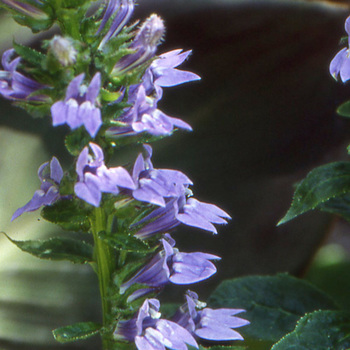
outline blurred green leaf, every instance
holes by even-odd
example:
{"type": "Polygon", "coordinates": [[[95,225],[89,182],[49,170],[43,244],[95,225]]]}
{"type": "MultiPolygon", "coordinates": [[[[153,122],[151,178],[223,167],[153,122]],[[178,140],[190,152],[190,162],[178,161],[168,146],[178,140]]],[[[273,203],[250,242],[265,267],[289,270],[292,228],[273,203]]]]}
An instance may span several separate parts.
{"type": "Polygon", "coordinates": [[[311,171],[303,181],[297,186],[291,207],[283,218],[279,221],[278,225],[285,223],[298,216],[308,211],[316,208],[332,198],[341,196],[350,191],[350,162],[335,162],[318,167],[311,171]]]}
{"type": "Polygon", "coordinates": [[[350,262],[341,262],[323,266],[318,266],[314,264],[309,270],[305,278],[322,290],[333,298],[342,310],[350,311],[350,300],[348,295],[350,288],[350,262]]]}
{"type": "Polygon", "coordinates": [[[350,348],[350,319],[349,314],[337,311],[316,311],[307,315],[306,315],[300,319],[294,331],[287,335],[272,347],[272,350],[309,350],[313,349],[322,350],[345,350],[350,348]]]}
{"type": "Polygon", "coordinates": [[[44,207],[41,213],[42,217],[46,220],[53,223],[60,225],[63,229],[67,230],[76,231],[81,231],[85,232],[89,230],[90,224],[88,217],[88,210],[84,207],[81,206],[81,201],[72,199],[70,200],[65,200],[56,201],[53,205],[44,207]]]}
{"type": "Polygon", "coordinates": [[[58,328],[53,331],[54,338],[59,342],[62,343],[72,342],[73,341],[86,339],[100,332],[101,328],[100,324],[92,322],[83,322],[77,323],[72,325],[58,328]]]}
{"type": "Polygon", "coordinates": [[[6,235],[7,238],[21,250],[41,259],[56,260],[67,260],[72,262],[81,264],[88,263],[93,261],[93,247],[89,244],[82,241],[64,238],[53,238],[46,240],[33,240],[19,241],[13,240],[6,235]]]}
{"type": "Polygon", "coordinates": [[[350,117],[350,101],[348,101],[340,105],[337,109],[337,113],[341,116],[346,117],[350,117]]]}
{"type": "Polygon", "coordinates": [[[216,308],[220,307],[229,308],[245,309],[246,313],[239,314],[238,316],[248,320],[252,323],[243,327],[238,330],[246,340],[256,340],[271,341],[271,345],[283,336],[293,330],[298,319],[306,313],[321,309],[336,309],[334,302],[325,294],[307,282],[284,274],[273,276],[251,276],[224,281],[213,293],[208,300],[208,305],[216,308]]]}

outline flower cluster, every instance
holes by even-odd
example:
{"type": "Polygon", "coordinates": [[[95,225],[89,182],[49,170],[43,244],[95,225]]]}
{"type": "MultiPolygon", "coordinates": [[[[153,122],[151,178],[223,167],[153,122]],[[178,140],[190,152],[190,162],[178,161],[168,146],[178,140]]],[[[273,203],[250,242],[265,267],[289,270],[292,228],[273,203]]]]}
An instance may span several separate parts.
{"type": "MultiPolygon", "coordinates": [[[[50,114],[53,126],[68,125],[71,131],[66,140],[67,150],[75,157],[74,166],[65,173],[56,157],[40,166],[38,173],[41,185],[28,203],[13,214],[12,220],[27,212],[36,210],[43,206],[51,206],[49,219],[60,224],[66,214],[59,211],[69,202],[89,224],[78,227],[92,234],[95,245],[92,258],[99,281],[104,312],[111,312],[104,319],[103,329],[111,331],[107,336],[108,340],[134,342],[139,350],[186,350],[188,345],[198,348],[197,339],[223,341],[244,339],[233,329],[250,323],[235,316],[244,309],[212,309],[200,302],[194,292],[187,292],[186,302],[169,321],[161,317],[159,300],[145,298],[156,294],[169,284],[187,285],[203,281],[217,272],[214,262],[220,260],[219,256],[201,252],[181,252],[169,232],[182,224],[217,234],[216,224],[226,224],[230,216],[216,205],[199,201],[194,197],[190,188],[193,184],[187,175],[178,170],[154,168],[152,161],[152,146],[144,144],[133,165],[109,166],[114,151],[125,142],[143,143],[145,138],[149,141],[171,134],[175,129],[192,130],[191,126],[182,120],[167,115],[157,107],[163,95],[162,89],[201,79],[194,73],[177,69],[192,52],[178,49],[156,56],[157,49],[164,35],[165,27],[162,19],[154,13],[137,28],[126,26],[133,13],[135,4],[133,0],[111,0],[80,27],[76,22],[61,36],[56,36],[46,44],[47,55],[32,50],[28,51],[16,46],[18,55],[24,52],[31,56],[26,62],[23,56],[12,59],[15,50],[5,51],[2,60],[3,70],[0,74],[0,94],[6,98],[25,103],[50,114]],[[77,35],[75,30],[87,27],[87,32],[77,35]],[[134,261],[141,254],[142,265],[134,261]],[[112,297],[102,293],[114,293],[112,297]]],[[[45,1],[18,2],[7,0],[5,4],[21,14],[25,9],[33,18],[35,10],[49,11],[45,1]]],[[[70,213],[62,227],[69,227],[68,220],[74,220],[74,213],[70,213]]],[[[65,16],[56,19],[64,30],[65,16]]],[[[50,20],[64,12],[54,9],[50,20]]],[[[73,11],[67,0],[67,11],[73,11]]]]}

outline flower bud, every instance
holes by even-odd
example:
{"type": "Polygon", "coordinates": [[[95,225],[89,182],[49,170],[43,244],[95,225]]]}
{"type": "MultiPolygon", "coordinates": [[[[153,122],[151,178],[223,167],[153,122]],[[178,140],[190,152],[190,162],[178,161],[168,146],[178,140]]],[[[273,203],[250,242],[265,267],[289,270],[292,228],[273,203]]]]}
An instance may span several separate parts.
{"type": "Polygon", "coordinates": [[[149,59],[153,58],[156,52],[157,47],[160,43],[165,31],[165,27],[163,21],[158,15],[152,14],[141,26],[132,43],[130,46],[130,49],[134,49],[135,53],[130,54],[123,57],[115,66],[112,73],[123,73],[141,65],[148,61],[149,59]]]}
{"type": "Polygon", "coordinates": [[[62,37],[60,36],[54,36],[50,43],[50,47],[52,51],[53,54],[60,63],[61,65],[65,67],[65,66],[72,65],[76,60],[77,52],[74,47],[71,39],[62,37]]]}

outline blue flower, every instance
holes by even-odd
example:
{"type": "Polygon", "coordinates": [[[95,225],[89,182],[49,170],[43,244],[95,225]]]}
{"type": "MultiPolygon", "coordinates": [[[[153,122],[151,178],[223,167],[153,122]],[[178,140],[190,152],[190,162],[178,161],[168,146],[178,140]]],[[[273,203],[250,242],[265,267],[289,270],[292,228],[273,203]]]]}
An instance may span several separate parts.
{"type": "Polygon", "coordinates": [[[51,108],[51,112],[53,121],[53,126],[68,124],[72,130],[84,125],[91,137],[95,137],[99,129],[102,124],[101,113],[100,109],[96,105],[96,101],[99,94],[101,83],[100,73],[95,74],[88,87],[82,84],[85,74],[83,73],[73,79],[69,84],[67,88],[65,99],[64,101],[59,101],[53,104],[51,108]]]}
{"type": "Polygon", "coordinates": [[[4,97],[11,100],[23,100],[42,101],[46,99],[46,97],[42,95],[31,95],[41,89],[45,88],[45,86],[25,76],[17,71],[17,67],[21,59],[22,58],[18,57],[12,60],[11,59],[15,51],[14,49],[9,49],[3,53],[2,60],[2,65],[4,69],[0,71],[0,94],[4,97]]]}
{"type": "Polygon", "coordinates": [[[185,329],[179,325],[177,323],[159,318],[162,316],[159,312],[160,304],[157,299],[146,299],[140,308],[136,316],[130,320],[126,321],[119,321],[114,332],[114,336],[116,340],[125,340],[130,342],[134,342],[138,350],[163,350],[167,348],[175,350],[186,350],[188,345],[198,348],[198,344],[190,333],[185,329]]]}
{"type": "MultiPolygon", "coordinates": [[[[175,241],[168,233],[160,240],[164,248],[156,254],[148,264],[139,271],[136,275],[122,285],[119,292],[123,293],[134,284],[143,284],[155,289],[160,289],[170,282],[176,284],[183,285],[197,283],[210,277],[217,272],[215,265],[209,260],[220,260],[219,256],[199,252],[187,253],[180,252],[175,247],[175,241]]],[[[139,290],[135,295],[131,294],[131,299],[141,296],[139,290]]],[[[151,291],[149,288],[143,291],[147,293],[151,291]]]]}
{"type": "Polygon", "coordinates": [[[140,153],[135,162],[132,175],[137,188],[131,192],[135,199],[146,202],[165,207],[165,198],[175,197],[178,193],[178,187],[188,186],[192,184],[192,182],[186,175],[179,171],[167,169],[155,169],[151,161],[152,153],[152,147],[145,144],[144,147],[146,151],[146,157],[143,157],[140,153]]]}
{"type": "Polygon", "coordinates": [[[192,291],[188,291],[186,295],[187,303],[180,308],[174,316],[172,320],[198,337],[203,339],[216,341],[243,340],[243,337],[236,331],[232,328],[238,328],[250,324],[250,322],[234,315],[246,311],[242,309],[231,309],[227,308],[215,309],[207,308],[205,303],[198,301],[198,295],[192,291]]]}
{"type": "Polygon", "coordinates": [[[129,97],[129,103],[133,105],[126,110],[124,114],[117,121],[124,123],[125,126],[112,127],[108,131],[109,134],[119,136],[135,135],[139,133],[146,132],[152,135],[158,136],[170,134],[175,128],[179,128],[191,131],[192,129],[190,125],[180,119],[168,116],[156,107],[158,100],[152,97],[146,95],[145,89],[143,85],[139,85],[129,97]]]}
{"type": "Polygon", "coordinates": [[[187,71],[179,70],[175,68],[185,61],[191,53],[190,49],[189,51],[182,52],[182,49],[178,49],[160,55],[158,58],[153,61],[151,65],[146,71],[143,77],[143,84],[148,95],[155,91],[160,95],[159,89],[162,87],[169,87],[174,86],[188,82],[202,79],[197,74],[187,71]]]}
{"type": "Polygon", "coordinates": [[[340,75],[340,77],[343,83],[344,83],[350,79],[350,48],[349,50],[350,42],[350,17],[348,17],[345,22],[345,29],[348,35],[348,47],[343,49],[339,51],[333,59],[330,64],[329,70],[331,75],[332,75],[337,81],[340,75]]]}
{"type": "Polygon", "coordinates": [[[135,236],[141,239],[145,239],[158,233],[167,232],[182,223],[190,226],[199,228],[216,234],[217,230],[213,224],[226,224],[230,216],[224,211],[215,205],[198,201],[197,199],[186,196],[191,194],[190,189],[184,188],[181,194],[176,198],[172,198],[166,202],[166,206],[158,208],[153,211],[141,220],[133,225],[133,227],[141,225],[142,226],[135,234],[135,236]]]}
{"type": "Polygon", "coordinates": [[[29,212],[34,211],[38,209],[42,206],[50,205],[60,198],[59,191],[59,187],[61,180],[63,176],[63,171],[61,166],[57,158],[53,157],[52,160],[41,165],[38,170],[38,176],[41,182],[40,190],[35,191],[32,199],[24,206],[16,210],[11,219],[12,221],[21,215],[25,212],[29,212]]]}
{"type": "Polygon", "coordinates": [[[134,0],[109,0],[104,12],[102,20],[98,30],[96,34],[99,34],[104,28],[109,20],[114,16],[111,23],[110,27],[105,35],[102,40],[99,46],[99,49],[102,49],[106,42],[113,37],[119,34],[120,32],[129,20],[133,13],[134,9],[134,0]]]}
{"type": "Polygon", "coordinates": [[[102,149],[96,144],[90,143],[89,145],[94,155],[94,156],[89,155],[88,147],[85,147],[79,155],[76,165],[76,171],[78,175],[78,181],[75,185],[74,190],[77,196],[93,206],[98,207],[102,197],[103,192],[107,193],[118,194],[119,192],[118,186],[119,187],[130,189],[134,189],[135,185],[129,173],[122,167],[106,168],[104,161],[104,157],[102,149]]]}

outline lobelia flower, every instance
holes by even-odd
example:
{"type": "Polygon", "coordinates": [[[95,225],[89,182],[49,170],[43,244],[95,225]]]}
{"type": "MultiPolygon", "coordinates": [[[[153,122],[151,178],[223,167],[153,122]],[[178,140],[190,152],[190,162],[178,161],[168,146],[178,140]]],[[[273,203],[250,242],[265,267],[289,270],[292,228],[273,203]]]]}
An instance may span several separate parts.
{"type": "Polygon", "coordinates": [[[181,187],[191,185],[192,182],[186,175],[179,171],[167,169],[154,169],[151,159],[152,155],[152,147],[148,145],[144,144],[144,148],[146,152],[146,157],[143,157],[140,153],[134,164],[132,177],[137,187],[136,189],[132,191],[132,196],[137,200],[165,207],[166,203],[164,198],[167,198],[177,196],[179,186],[181,187]]]}
{"type": "Polygon", "coordinates": [[[348,17],[345,22],[345,29],[348,35],[348,47],[343,49],[339,51],[333,59],[330,64],[329,70],[331,75],[332,75],[337,81],[340,75],[340,77],[343,83],[344,83],[350,79],[350,48],[349,50],[350,42],[350,17],[348,17]]]}
{"type": "Polygon", "coordinates": [[[198,344],[190,333],[185,329],[179,325],[177,323],[160,318],[161,314],[159,312],[160,304],[157,299],[146,299],[143,303],[135,317],[127,321],[119,321],[114,332],[114,336],[116,340],[125,340],[130,342],[134,342],[138,350],[163,350],[167,348],[175,350],[186,350],[188,345],[198,348],[198,344]]]}
{"type": "Polygon", "coordinates": [[[153,211],[138,222],[132,225],[132,228],[141,225],[145,225],[135,233],[135,236],[141,239],[145,239],[158,233],[162,232],[166,232],[176,227],[181,223],[194,227],[209,231],[216,234],[217,230],[213,224],[225,224],[227,223],[226,219],[230,219],[230,216],[224,211],[215,205],[207,203],[201,202],[194,198],[187,198],[186,195],[192,194],[188,188],[183,188],[182,193],[176,198],[172,198],[166,202],[166,206],[158,208],[153,211]]]}
{"type": "Polygon", "coordinates": [[[93,157],[90,154],[87,146],[83,149],[78,158],[76,165],[76,171],[78,175],[78,181],[74,187],[75,195],[93,206],[98,207],[102,197],[102,192],[107,193],[118,194],[119,190],[118,187],[126,188],[131,190],[135,188],[135,185],[129,173],[122,167],[107,168],[105,165],[103,151],[97,144],[89,143],[89,145],[93,153],[93,157]]]}
{"type": "Polygon", "coordinates": [[[182,49],[177,49],[160,55],[157,59],[153,61],[151,65],[146,71],[143,77],[143,83],[142,83],[145,88],[147,95],[149,95],[155,90],[158,96],[160,94],[159,89],[162,87],[169,87],[201,79],[197,74],[187,71],[179,70],[175,68],[185,61],[190,54],[191,54],[191,50],[183,52],[182,53],[182,49]]]}
{"type": "Polygon", "coordinates": [[[117,63],[113,69],[112,74],[119,74],[124,73],[147,62],[149,60],[154,57],[158,46],[162,38],[165,31],[163,20],[159,16],[152,14],[142,25],[139,30],[129,48],[136,51],[121,58],[117,63]]]}
{"type": "MultiPolygon", "coordinates": [[[[198,252],[188,253],[179,252],[175,247],[175,240],[169,234],[165,234],[161,241],[163,249],[155,255],[149,263],[139,271],[136,275],[126,282],[121,285],[120,292],[122,295],[132,284],[143,284],[155,289],[160,289],[170,282],[176,284],[185,285],[199,282],[212,276],[217,271],[215,265],[209,260],[220,260],[221,258],[215,255],[198,252]]],[[[133,293],[130,298],[133,300],[142,295],[153,290],[151,289],[143,289],[144,293],[139,291],[134,295],[133,293]]]]}
{"type": "Polygon", "coordinates": [[[172,319],[172,320],[198,337],[203,339],[216,341],[243,340],[243,337],[236,331],[232,329],[250,324],[250,322],[244,319],[235,316],[236,314],[246,311],[242,309],[230,309],[226,308],[216,309],[207,308],[205,303],[198,301],[198,295],[192,291],[188,291],[186,294],[187,303],[178,310],[172,319]]]}
{"type": "Polygon", "coordinates": [[[16,210],[11,219],[12,221],[21,215],[25,212],[29,212],[34,211],[38,209],[42,206],[50,205],[60,198],[59,191],[59,187],[61,180],[63,176],[63,171],[61,166],[57,158],[53,157],[50,162],[46,162],[39,167],[38,172],[38,176],[41,182],[40,189],[35,192],[31,200],[24,206],[16,210]]]}
{"type": "Polygon", "coordinates": [[[104,12],[102,20],[98,30],[96,34],[99,34],[103,30],[107,23],[110,18],[114,17],[110,26],[106,34],[99,45],[99,49],[102,49],[106,42],[113,37],[119,34],[120,32],[132,16],[134,9],[134,0],[109,0],[104,12]]]}
{"type": "Polygon", "coordinates": [[[66,95],[64,101],[59,101],[53,104],[51,108],[52,119],[53,121],[53,126],[68,124],[72,130],[84,125],[91,137],[95,137],[99,129],[102,124],[101,113],[100,109],[96,105],[96,101],[99,94],[101,83],[101,78],[100,73],[96,73],[92,79],[88,87],[82,84],[85,76],[84,72],[73,79],[69,84],[66,91],[66,95]]]}
{"type": "Polygon", "coordinates": [[[157,136],[166,135],[171,133],[175,127],[191,131],[193,130],[190,125],[180,119],[168,116],[157,108],[157,100],[146,95],[145,89],[143,85],[139,85],[138,87],[129,98],[129,102],[133,104],[120,118],[118,121],[125,123],[125,126],[119,127],[113,127],[108,130],[109,134],[118,136],[133,135],[144,132],[157,136]]]}
{"type": "Polygon", "coordinates": [[[45,86],[23,75],[16,70],[21,59],[22,58],[18,57],[12,60],[11,59],[15,51],[14,49],[9,49],[3,53],[2,60],[2,65],[4,69],[0,71],[0,94],[4,97],[11,100],[21,100],[42,101],[46,99],[46,97],[41,95],[36,95],[30,96],[35,92],[41,89],[45,88],[45,86]]]}

